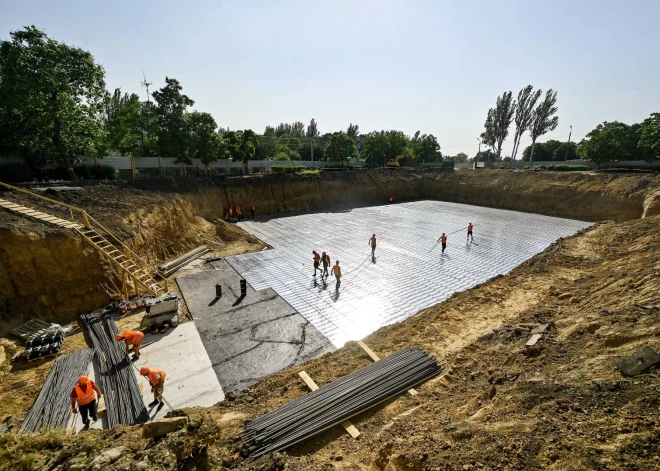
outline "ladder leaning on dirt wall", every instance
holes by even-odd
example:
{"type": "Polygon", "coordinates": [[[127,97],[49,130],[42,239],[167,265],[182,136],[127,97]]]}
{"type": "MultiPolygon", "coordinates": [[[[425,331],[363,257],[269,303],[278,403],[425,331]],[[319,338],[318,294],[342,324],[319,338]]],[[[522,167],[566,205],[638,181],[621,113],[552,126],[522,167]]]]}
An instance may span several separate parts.
{"type": "Polygon", "coordinates": [[[129,296],[129,284],[136,295],[140,294],[140,289],[155,296],[160,296],[168,293],[168,284],[166,278],[159,282],[155,278],[158,272],[140,257],[132,251],[107,229],[82,209],[5,183],[0,182],[0,186],[16,192],[21,196],[25,195],[27,207],[0,197],[0,207],[17,214],[35,219],[42,222],[75,231],[89,244],[93,247],[114,266],[119,269],[122,281],[122,294],[126,300],[129,296]],[[56,205],[69,213],[69,219],[64,219],[32,208],[37,200],[56,205]]]}

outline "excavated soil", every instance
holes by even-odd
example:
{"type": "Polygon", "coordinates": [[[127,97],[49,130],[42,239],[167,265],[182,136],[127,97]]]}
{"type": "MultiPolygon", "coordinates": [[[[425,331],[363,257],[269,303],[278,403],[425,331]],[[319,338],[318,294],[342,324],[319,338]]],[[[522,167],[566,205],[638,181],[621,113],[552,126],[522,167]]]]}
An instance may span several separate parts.
{"type": "MultiPolygon", "coordinates": [[[[281,453],[251,461],[239,439],[244,423],[308,392],[297,373],[304,369],[321,386],[369,363],[369,359],[354,342],[337,351],[263,380],[214,407],[175,411],[189,416],[190,426],[159,440],[142,440],[140,427],[119,427],[106,431],[91,431],[74,437],[59,432],[21,437],[11,433],[0,436],[0,469],[86,470],[102,452],[123,447],[120,453],[97,469],[369,470],[373,471],[581,469],[630,470],[660,469],[660,370],[625,379],[617,369],[619,359],[647,345],[660,352],[660,218],[657,214],[658,176],[622,177],[587,174],[543,177],[502,171],[498,173],[398,175],[369,187],[366,174],[353,179],[354,190],[344,190],[349,205],[360,195],[371,202],[384,194],[417,191],[410,199],[430,196],[433,191],[439,199],[526,210],[535,205],[541,213],[590,219],[615,218],[557,243],[509,273],[454,296],[398,324],[382,328],[364,340],[381,357],[408,346],[421,346],[447,366],[446,374],[418,387],[419,396],[402,395],[351,420],[363,435],[355,441],[337,427],[281,453]],[[556,327],[542,340],[533,355],[524,352],[533,325],[552,321],[556,327]],[[508,195],[484,201],[498,187],[508,195]],[[457,193],[443,197],[453,184],[457,193]],[[547,202],[528,202],[543,197],[547,202]]],[[[282,190],[289,199],[266,199],[265,189],[273,190],[277,183],[251,180],[221,186],[204,184],[169,196],[162,191],[133,188],[121,190],[167,199],[159,204],[191,205],[189,214],[182,205],[170,217],[199,218],[198,225],[215,231],[211,219],[234,194],[260,196],[262,212],[292,210],[328,195],[323,181],[298,179],[282,190]]],[[[149,205],[142,202],[131,211],[117,208],[120,222],[149,205]]],[[[22,405],[5,390],[0,400],[18,408],[22,405]]],[[[247,237],[231,250],[250,250],[255,245],[247,237]]],[[[136,244],[148,229],[130,230],[136,244]]],[[[10,372],[4,372],[2,384],[17,384],[10,372]]],[[[37,223],[27,222],[19,230],[38,231],[37,223]]],[[[156,243],[143,246],[155,257],[159,252],[156,243]]],[[[133,221],[138,224],[147,218],[149,211],[133,221]]],[[[158,230],[173,230],[171,221],[158,230]]],[[[5,227],[6,215],[0,214],[0,225],[5,227]]]]}

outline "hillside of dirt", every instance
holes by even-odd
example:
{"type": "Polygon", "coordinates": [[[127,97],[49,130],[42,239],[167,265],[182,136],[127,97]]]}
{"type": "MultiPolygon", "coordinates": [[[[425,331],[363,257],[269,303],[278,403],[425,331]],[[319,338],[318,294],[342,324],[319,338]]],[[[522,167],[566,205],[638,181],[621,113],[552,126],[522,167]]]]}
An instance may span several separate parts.
{"type": "Polygon", "coordinates": [[[399,324],[381,329],[364,340],[381,357],[407,346],[420,346],[446,364],[446,374],[417,387],[419,396],[403,395],[350,420],[363,435],[354,441],[338,427],[278,454],[251,461],[238,437],[246,422],[308,392],[297,373],[303,369],[321,386],[369,363],[369,359],[354,342],[337,351],[263,380],[217,406],[175,412],[188,415],[191,425],[160,440],[142,440],[139,427],[120,427],[106,431],[93,431],[73,437],[55,433],[22,437],[10,434],[0,435],[0,469],[85,470],[102,452],[123,447],[114,462],[103,465],[104,470],[134,469],[339,470],[399,471],[529,469],[572,470],[647,470],[660,468],[660,373],[658,369],[628,379],[616,368],[619,360],[647,345],[660,352],[660,216],[599,224],[572,237],[561,240],[509,273],[454,296],[399,324]],[[523,349],[535,325],[553,322],[554,326],[531,353],[523,349]]]}

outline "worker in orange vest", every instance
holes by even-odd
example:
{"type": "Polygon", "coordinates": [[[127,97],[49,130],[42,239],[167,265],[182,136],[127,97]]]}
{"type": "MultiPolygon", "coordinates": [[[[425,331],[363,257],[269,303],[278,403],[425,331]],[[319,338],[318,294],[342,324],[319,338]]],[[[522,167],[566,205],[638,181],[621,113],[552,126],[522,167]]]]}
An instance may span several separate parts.
{"type": "Polygon", "coordinates": [[[335,266],[333,266],[333,273],[336,278],[336,291],[338,291],[341,283],[341,270],[339,265],[339,261],[337,259],[335,266]]]}
{"type": "Polygon", "coordinates": [[[239,221],[242,220],[242,213],[239,205],[236,205],[236,215],[239,221]]]}
{"type": "Polygon", "coordinates": [[[81,376],[72,391],[71,396],[72,413],[77,415],[76,402],[80,411],[85,429],[88,429],[90,424],[89,415],[93,420],[95,424],[98,419],[97,412],[97,394],[99,400],[102,396],[102,394],[96,383],[86,376],[81,376]]]}
{"type": "Polygon", "coordinates": [[[144,337],[144,333],[140,331],[127,331],[123,334],[117,334],[115,337],[117,341],[124,341],[125,345],[125,353],[127,357],[130,349],[128,345],[132,346],[132,350],[134,354],[134,359],[138,359],[140,355],[140,344],[144,337]]]}
{"type": "Polygon", "coordinates": [[[149,404],[149,406],[153,406],[157,404],[159,409],[163,407],[163,399],[162,395],[164,388],[164,384],[166,373],[161,370],[147,367],[148,366],[143,366],[140,370],[140,374],[148,379],[152,389],[151,390],[154,395],[154,401],[149,404]]]}
{"type": "Polygon", "coordinates": [[[230,220],[233,216],[233,207],[230,206],[229,209],[229,214],[230,220]]]}
{"type": "Polygon", "coordinates": [[[441,236],[439,240],[440,242],[441,240],[442,248],[442,254],[444,254],[446,248],[447,242],[447,237],[444,232],[441,236]]]}
{"type": "Polygon", "coordinates": [[[470,222],[467,227],[467,238],[473,241],[473,226],[471,222],[470,222]]]}
{"type": "Polygon", "coordinates": [[[369,239],[369,244],[371,245],[372,253],[372,258],[375,254],[375,249],[377,245],[377,242],[375,234],[373,234],[372,238],[369,239]]]}
{"type": "Polygon", "coordinates": [[[319,265],[321,257],[320,256],[314,249],[312,252],[313,253],[314,273],[314,277],[316,277],[317,270],[319,269],[319,265]]]}
{"type": "Polygon", "coordinates": [[[321,256],[321,260],[323,265],[323,270],[322,277],[326,277],[329,276],[328,272],[328,268],[330,264],[331,263],[330,258],[326,253],[327,252],[323,251],[321,256]]]}
{"type": "Polygon", "coordinates": [[[254,219],[255,215],[255,206],[253,205],[251,205],[250,209],[251,219],[254,219]]]}

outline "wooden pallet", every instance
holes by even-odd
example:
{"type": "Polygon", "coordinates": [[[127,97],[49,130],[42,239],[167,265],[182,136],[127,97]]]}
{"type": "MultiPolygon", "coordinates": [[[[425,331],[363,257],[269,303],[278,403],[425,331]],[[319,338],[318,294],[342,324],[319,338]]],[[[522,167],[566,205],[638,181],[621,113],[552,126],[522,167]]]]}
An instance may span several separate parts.
{"type": "Polygon", "coordinates": [[[10,333],[22,339],[27,342],[27,340],[35,336],[43,334],[47,332],[47,330],[51,328],[51,324],[37,319],[32,319],[24,324],[10,331],[10,333]]]}

